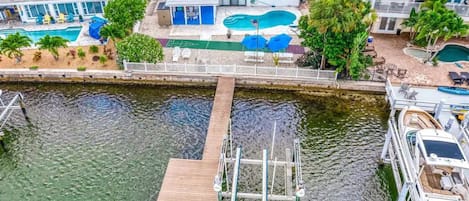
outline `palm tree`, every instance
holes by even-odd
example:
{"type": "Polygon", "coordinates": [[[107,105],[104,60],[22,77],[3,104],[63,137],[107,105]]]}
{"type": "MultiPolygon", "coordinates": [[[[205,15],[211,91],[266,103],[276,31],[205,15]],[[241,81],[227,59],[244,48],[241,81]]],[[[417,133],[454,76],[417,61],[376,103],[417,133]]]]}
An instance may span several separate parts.
{"type": "Polygon", "coordinates": [[[5,55],[11,59],[14,58],[16,59],[16,63],[18,63],[22,61],[23,53],[21,50],[21,48],[30,46],[32,42],[32,41],[29,37],[21,35],[17,31],[17,33],[9,35],[4,39],[0,41],[0,47],[1,53],[5,55]]]}
{"type": "Polygon", "coordinates": [[[109,24],[101,28],[99,33],[103,38],[110,39],[114,44],[115,46],[116,39],[120,39],[124,38],[126,34],[124,29],[117,24],[113,23],[111,24],[109,24]]]}
{"type": "Polygon", "coordinates": [[[415,10],[415,8],[412,8],[409,18],[405,19],[401,24],[402,26],[410,28],[410,40],[412,41],[414,39],[415,33],[413,29],[417,25],[418,19],[418,15],[415,10]]]}
{"type": "Polygon", "coordinates": [[[49,51],[53,56],[55,60],[58,60],[59,58],[58,48],[63,47],[67,47],[67,42],[69,42],[68,40],[63,38],[59,36],[52,36],[46,35],[37,42],[36,45],[39,46],[39,49],[42,50],[44,49],[49,51]]]}

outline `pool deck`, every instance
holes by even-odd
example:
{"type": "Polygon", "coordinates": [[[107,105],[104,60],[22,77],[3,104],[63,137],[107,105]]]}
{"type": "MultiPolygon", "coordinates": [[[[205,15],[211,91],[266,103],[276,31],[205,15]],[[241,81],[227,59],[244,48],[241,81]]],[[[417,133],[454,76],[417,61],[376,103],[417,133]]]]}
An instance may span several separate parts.
{"type": "Polygon", "coordinates": [[[199,201],[217,201],[217,195],[213,189],[213,182],[214,178],[217,173],[218,161],[220,155],[222,142],[225,134],[228,130],[229,121],[231,114],[231,110],[235,84],[235,79],[227,77],[219,77],[215,97],[209,124],[202,160],[188,160],[171,158],[167,167],[166,172],[161,189],[159,193],[158,201],[180,201],[184,200],[199,201]]]}

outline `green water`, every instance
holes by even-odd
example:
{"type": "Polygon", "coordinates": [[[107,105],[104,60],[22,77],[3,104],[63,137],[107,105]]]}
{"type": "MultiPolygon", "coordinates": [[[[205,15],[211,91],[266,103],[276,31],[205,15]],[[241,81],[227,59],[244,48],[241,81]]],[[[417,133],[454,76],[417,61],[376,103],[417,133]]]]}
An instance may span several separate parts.
{"type": "MultiPolygon", "coordinates": [[[[6,128],[6,151],[0,151],[0,200],[155,200],[161,185],[166,166],[170,157],[201,159],[215,88],[190,88],[143,86],[73,85],[0,85],[7,97],[12,97],[15,91],[21,91],[25,95],[30,124],[25,121],[20,112],[15,112],[6,128]]],[[[379,169],[376,160],[384,140],[387,113],[381,96],[354,96],[345,100],[343,93],[330,96],[304,95],[282,91],[246,90],[236,89],[232,115],[235,146],[242,146],[244,157],[260,158],[261,148],[271,146],[273,122],[277,121],[277,134],[274,153],[280,160],[285,156],[284,148],[292,146],[292,140],[299,137],[302,141],[303,178],[306,182],[307,196],[304,200],[390,200],[393,189],[389,169],[379,169]]],[[[260,190],[260,170],[250,167],[242,167],[240,174],[242,179],[240,192],[260,190]]],[[[275,192],[282,186],[278,179],[275,192]]]]}

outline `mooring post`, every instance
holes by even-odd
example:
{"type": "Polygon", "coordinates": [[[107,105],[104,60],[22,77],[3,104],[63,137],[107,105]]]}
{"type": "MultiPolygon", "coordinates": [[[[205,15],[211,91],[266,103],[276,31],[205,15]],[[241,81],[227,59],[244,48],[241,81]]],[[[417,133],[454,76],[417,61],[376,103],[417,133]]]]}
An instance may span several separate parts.
{"type": "Polygon", "coordinates": [[[447,133],[451,128],[455,120],[455,117],[454,116],[450,116],[450,117],[447,122],[444,128],[444,129],[447,133]]]}
{"type": "Polygon", "coordinates": [[[22,94],[20,92],[19,97],[19,105],[24,116],[27,121],[29,122],[29,117],[27,115],[26,108],[23,100],[24,98],[22,94]]]}
{"type": "Polygon", "coordinates": [[[388,148],[389,150],[389,146],[392,136],[391,132],[391,128],[388,128],[388,132],[387,132],[384,145],[380,156],[380,161],[379,159],[380,164],[384,164],[385,158],[387,154],[388,148]]]}
{"type": "Polygon", "coordinates": [[[438,120],[444,105],[446,101],[444,100],[446,99],[441,99],[439,104],[437,106],[435,113],[434,118],[438,120]]]}

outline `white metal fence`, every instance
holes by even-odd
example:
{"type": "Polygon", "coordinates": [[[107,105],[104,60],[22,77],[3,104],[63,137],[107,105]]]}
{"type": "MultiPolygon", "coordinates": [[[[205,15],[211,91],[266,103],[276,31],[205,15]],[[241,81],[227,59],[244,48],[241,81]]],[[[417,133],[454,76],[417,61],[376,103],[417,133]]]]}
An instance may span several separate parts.
{"type": "Polygon", "coordinates": [[[176,74],[193,75],[223,75],[238,76],[261,77],[284,78],[307,80],[316,80],[337,81],[337,75],[335,71],[304,68],[296,67],[272,67],[260,66],[226,65],[192,64],[168,63],[159,63],[155,64],[151,63],[143,63],[125,62],[124,60],[124,69],[129,72],[140,72],[176,74]]]}

